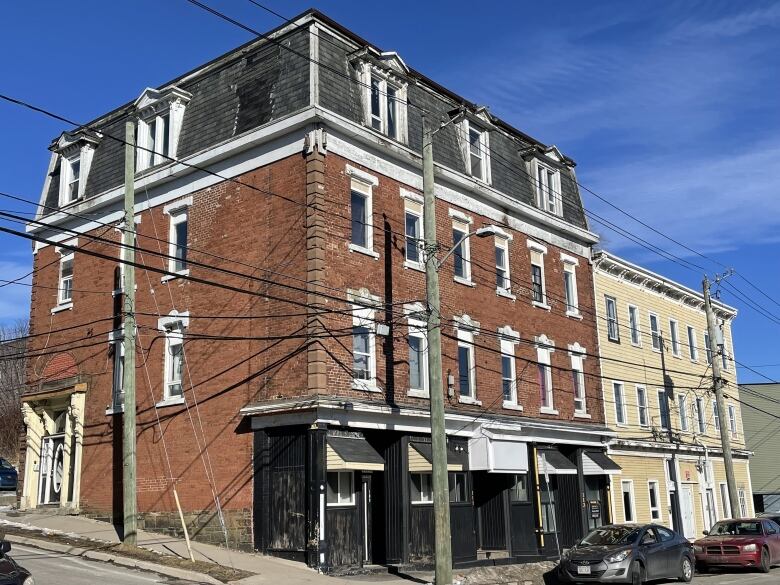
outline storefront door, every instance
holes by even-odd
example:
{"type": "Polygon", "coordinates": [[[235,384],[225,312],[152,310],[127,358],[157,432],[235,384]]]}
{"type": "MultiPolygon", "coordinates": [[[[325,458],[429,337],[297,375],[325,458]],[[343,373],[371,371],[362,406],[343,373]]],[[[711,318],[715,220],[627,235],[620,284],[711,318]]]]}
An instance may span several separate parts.
{"type": "Polygon", "coordinates": [[[64,434],[48,436],[43,438],[40,460],[39,501],[42,505],[50,504],[59,504],[65,471],[64,464],[64,434]]]}

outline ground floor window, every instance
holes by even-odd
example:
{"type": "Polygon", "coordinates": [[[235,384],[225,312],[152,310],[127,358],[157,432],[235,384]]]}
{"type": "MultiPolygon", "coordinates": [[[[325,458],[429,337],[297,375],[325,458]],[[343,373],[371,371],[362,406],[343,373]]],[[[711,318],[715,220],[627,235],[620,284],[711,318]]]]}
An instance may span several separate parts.
{"type": "Polygon", "coordinates": [[[749,516],[747,506],[746,495],[744,489],[740,488],[738,491],[738,496],[740,508],[740,513],[742,518],[746,518],[749,516]]]}
{"type": "Polygon", "coordinates": [[[432,473],[411,473],[411,503],[416,504],[433,503],[432,473]]]}
{"type": "Polygon", "coordinates": [[[624,522],[634,522],[633,483],[630,481],[621,481],[622,491],[622,497],[624,513],[624,522]]]}
{"type": "Polygon", "coordinates": [[[528,491],[527,474],[515,474],[513,477],[513,484],[510,490],[510,498],[512,503],[527,502],[528,500],[528,491]]]}
{"type": "Polygon", "coordinates": [[[466,478],[466,473],[462,472],[456,472],[452,473],[449,473],[448,479],[449,485],[449,501],[453,503],[458,503],[467,502],[468,498],[466,478]]]}
{"type": "Polygon", "coordinates": [[[352,471],[340,471],[338,472],[327,472],[327,504],[330,506],[354,505],[354,479],[352,471]]]}
{"type": "Polygon", "coordinates": [[[658,481],[648,481],[649,499],[651,518],[653,521],[660,520],[661,516],[659,492],[658,481]]]}
{"type": "Polygon", "coordinates": [[[541,486],[540,492],[542,527],[542,531],[546,533],[555,532],[556,528],[555,509],[550,490],[550,486],[545,482],[541,486]]]}

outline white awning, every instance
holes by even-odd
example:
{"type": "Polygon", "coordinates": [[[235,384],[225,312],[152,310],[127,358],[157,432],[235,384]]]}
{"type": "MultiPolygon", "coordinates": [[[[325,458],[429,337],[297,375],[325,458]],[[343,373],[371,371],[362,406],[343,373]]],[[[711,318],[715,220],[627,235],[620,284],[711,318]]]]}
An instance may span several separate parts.
{"type": "Polygon", "coordinates": [[[487,436],[481,436],[469,440],[469,470],[481,470],[496,473],[526,473],[529,469],[527,442],[499,439],[487,436]]]}

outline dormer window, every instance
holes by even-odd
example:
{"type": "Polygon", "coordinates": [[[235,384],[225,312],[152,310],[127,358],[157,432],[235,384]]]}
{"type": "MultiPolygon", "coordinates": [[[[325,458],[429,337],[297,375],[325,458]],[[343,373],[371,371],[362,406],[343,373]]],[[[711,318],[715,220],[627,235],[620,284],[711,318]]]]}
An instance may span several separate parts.
{"type": "Polygon", "coordinates": [[[169,162],[176,157],[178,139],[181,131],[185,108],[192,96],[185,91],[174,87],[162,90],[147,89],[135,102],[138,113],[136,170],[140,171],[169,162]]]}
{"type": "Polygon", "coordinates": [[[489,131],[478,123],[468,119],[460,123],[460,140],[462,152],[467,174],[480,181],[490,184],[491,180],[490,155],[489,142],[489,131]]]}
{"type": "Polygon", "coordinates": [[[560,182],[560,171],[544,164],[536,160],[536,181],[537,203],[538,207],[550,213],[558,216],[562,216],[562,202],[560,182]]]}
{"type": "Polygon", "coordinates": [[[54,151],[59,163],[59,177],[58,200],[61,207],[74,202],[84,197],[86,182],[96,146],[99,144],[101,136],[97,133],[81,130],[71,133],[63,133],[57,141],[50,146],[50,150],[54,151]]]}
{"type": "Polygon", "coordinates": [[[407,143],[407,84],[401,76],[406,73],[405,65],[393,52],[379,56],[382,63],[363,61],[359,64],[359,74],[362,85],[365,124],[377,131],[401,143],[407,143]]]}

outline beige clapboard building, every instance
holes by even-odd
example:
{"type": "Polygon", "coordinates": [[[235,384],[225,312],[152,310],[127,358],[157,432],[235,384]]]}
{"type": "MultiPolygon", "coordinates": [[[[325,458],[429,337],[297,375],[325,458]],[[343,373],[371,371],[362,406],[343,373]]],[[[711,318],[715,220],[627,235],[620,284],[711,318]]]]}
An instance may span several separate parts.
{"type": "Polygon", "coordinates": [[[723,351],[714,356],[710,355],[702,294],[604,251],[594,254],[594,280],[604,393],[605,422],[618,433],[610,446],[611,457],[622,467],[622,473],[611,475],[611,504],[613,521],[658,522],[672,527],[689,538],[698,537],[718,519],[753,515],[748,456],[745,445],[733,354],[731,326],[736,310],[718,301],[712,302],[723,333],[723,351]],[[731,437],[740,510],[730,510],[720,439],[720,425],[726,425],[731,437]],[[723,367],[727,408],[722,414],[717,411],[712,385],[711,361],[715,357],[723,367]]]}

